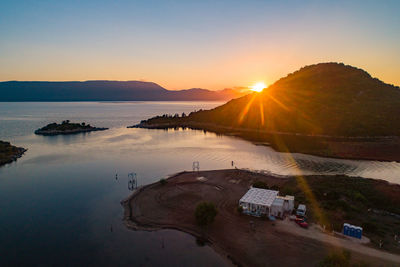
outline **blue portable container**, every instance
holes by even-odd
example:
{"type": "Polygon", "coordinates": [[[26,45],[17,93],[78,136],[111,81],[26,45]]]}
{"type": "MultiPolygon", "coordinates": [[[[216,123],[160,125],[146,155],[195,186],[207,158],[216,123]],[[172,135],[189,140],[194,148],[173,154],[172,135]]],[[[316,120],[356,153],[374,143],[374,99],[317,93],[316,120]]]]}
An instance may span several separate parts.
{"type": "Polygon", "coordinates": [[[343,234],[345,235],[349,235],[349,224],[348,223],[344,223],[343,228],[343,234]]]}
{"type": "Polygon", "coordinates": [[[362,228],[360,227],[356,227],[355,232],[356,232],[356,236],[354,236],[360,239],[362,238],[362,228]]]}
{"type": "Polygon", "coordinates": [[[362,237],[362,228],[361,227],[357,227],[357,238],[361,239],[362,237]]]}
{"type": "Polygon", "coordinates": [[[349,236],[354,237],[355,237],[355,227],[352,225],[350,225],[349,230],[349,236]]]}
{"type": "Polygon", "coordinates": [[[343,234],[347,236],[349,236],[360,239],[362,238],[362,234],[363,230],[362,227],[357,226],[346,223],[344,223],[343,226],[343,234]]]}

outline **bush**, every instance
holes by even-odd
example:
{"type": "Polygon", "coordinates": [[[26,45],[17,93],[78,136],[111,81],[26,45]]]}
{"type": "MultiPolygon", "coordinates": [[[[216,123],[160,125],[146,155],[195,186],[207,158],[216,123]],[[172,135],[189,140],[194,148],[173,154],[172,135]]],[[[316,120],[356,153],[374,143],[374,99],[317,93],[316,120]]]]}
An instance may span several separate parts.
{"type": "Polygon", "coordinates": [[[272,190],[279,191],[280,190],[279,186],[275,185],[274,185],[269,188],[272,190]]]}
{"type": "Polygon", "coordinates": [[[243,213],[243,207],[239,205],[237,208],[237,210],[240,214],[243,213]]]}
{"type": "Polygon", "coordinates": [[[268,185],[264,182],[262,181],[256,181],[252,186],[256,188],[267,189],[269,189],[268,185]]]}
{"type": "Polygon", "coordinates": [[[370,233],[377,233],[378,231],[378,227],[376,223],[370,222],[366,222],[362,224],[362,227],[365,232],[370,233]]]}
{"type": "Polygon", "coordinates": [[[346,211],[350,211],[351,209],[350,205],[345,201],[343,200],[338,200],[336,204],[338,208],[339,207],[341,210],[346,211]]]}
{"type": "Polygon", "coordinates": [[[295,188],[289,187],[290,186],[286,186],[284,187],[283,187],[281,191],[282,195],[294,195],[295,193],[295,188]]]}
{"type": "Polygon", "coordinates": [[[355,192],[353,195],[353,199],[360,202],[364,203],[368,200],[363,196],[365,195],[363,195],[359,192],[355,192]]]}
{"type": "Polygon", "coordinates": [[[350,266],[350,261],[351,255],[349,251],[344,251],[341,253],[333,253],[324,258],[319,264],[320,267],[341,267],[350,266]]]}
{"type": "Polygon", "coordinates": [[[213,222],[217,214],[217,210],[214,204],[210,202],[203,202],[199,204],[198,204],[195,211],[195,218],[198,225],[203,226],[207,226],[213,222]]]}
{"type": "Polygon", "coordinates": [[[167,184],[167,180],[163,178],[161,179],[160,180],[160,184],[163,185],[167,184]]]}

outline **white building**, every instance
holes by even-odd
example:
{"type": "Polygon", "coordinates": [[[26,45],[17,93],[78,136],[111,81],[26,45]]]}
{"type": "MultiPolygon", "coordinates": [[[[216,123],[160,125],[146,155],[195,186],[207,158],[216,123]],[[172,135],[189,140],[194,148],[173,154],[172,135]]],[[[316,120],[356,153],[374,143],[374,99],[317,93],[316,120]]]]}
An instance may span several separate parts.
{"type": "Polygon", "coordinates": [[[271,215],[282,218],[285,213],[290,213],[293,211],[294,207],[294,196],[291,196],[287,195],[285,196],[277,196],[273,203],[272,202],[271,211],[271,215]]]}
{"type": "Polygon", "coordinates": [[[271,207],[278,194],[278,191],[256,188],[250,188],[247,192],[239,201],[239,206],[243,207],[243,213],[257,216],[266,215],[270,215],[271,207]]]}
{"type": "Polygon", "coordinates": [[[251,188],[239,201],[239,206],[241,206],[243,210],[243,213],[256,216],[260,216],[265,215],[267,216],[272,215],[276,217],[283,217],[284,214],[288,212],[291,213],[294,208],[294,196],[278,196],[278,191],[256,188],[251,188]]]}

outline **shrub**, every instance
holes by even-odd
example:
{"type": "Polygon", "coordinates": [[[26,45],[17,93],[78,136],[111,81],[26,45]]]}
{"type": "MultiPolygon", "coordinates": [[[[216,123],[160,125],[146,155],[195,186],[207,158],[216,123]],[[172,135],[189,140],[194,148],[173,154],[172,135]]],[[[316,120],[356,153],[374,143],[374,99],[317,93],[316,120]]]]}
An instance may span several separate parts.
{"type": "Polygon", "coordinates": [[[359,192],[355,192],[353,195],[353,199],[360,202],[364,202],[363,203],[367,201],[367,199],[363,196],[365,195],[363,195],[359,192]]]}
{"type": "Polygon", "coordinates": [[[167,180],[163,178],[161,179],[160,180],[160,184],[163,185],[167,184],[167,180]]]}
{"type": "Polygon", "coordinates": [[[272,190],[279,191],[280,190],[279,186],[275,185],[274,185],[269,188],[272,190]]]}
{"type": "Polygon", "coordinates": [[[343,200],[338,200],[336,204],[338,208],[339,207],[344,211],[350,211],[351,209],[350,205],[345,201],[343,200]]]}
{"type": "Polygon", "coordinates": [[[294,195],[295,193],[295,189],[291,187],[287,186],[286,186],[284,187],[283,187],[281,191],[282,195],[294,195]]]}
{"type": "Polygon", "coordinates": [[[254,182],[252,186],[256,188],[267,189],[269,189],[268,185],[266,183],[262,181],[257,181],[255,182],[254,182]]]}
{"type": "Polygon", "coordinates": [[[320,267],[341,267],[350,266],[350,261],[351,255],[349,251],[344,251],[341,253],[333,253],[325,257],[319,264],[320,267]]]}
{"type": "Polygon", "coordinates": [[[243,213],[243,207],[239,205],[237,208],[237,210],[240,214],[243,213]]]}
{"type": "Polygon", "coordinates": [[[198,204],[195,211],[195,218],[198,225],[203,226],[207,226],[213,222],[217,214],[217,210],[214,204],[210,202],[203,202],[199,204],[198,204]]]}
{"type": "Polygon", "coordinates": [[[365,232],[370,233],[376,233],[378,232],[378,228],[377,224],[376,224],[372,222],[366,222],[362,224],[362,227],[365,232]]]}

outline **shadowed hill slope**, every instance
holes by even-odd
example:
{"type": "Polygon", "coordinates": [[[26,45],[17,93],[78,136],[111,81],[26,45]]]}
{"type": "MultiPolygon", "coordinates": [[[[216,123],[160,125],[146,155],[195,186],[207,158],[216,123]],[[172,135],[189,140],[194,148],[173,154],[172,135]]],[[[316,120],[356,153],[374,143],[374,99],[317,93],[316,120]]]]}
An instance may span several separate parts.
{"type": "Polygon", "coordinates": [[[212,110],[195,112],[184,120],[189,121],[213,123],[219,125],[263,130],[277,132],[285,132],[315,135],[348,136],[400,136],[400,88],[392,85],[386,84],[379,80],[371,77],[368,73],[360,69],[342,64],[334,63],[321,63],[315,65],[307,66],[279,80],[267,88],[261,93],[256,93],[232,100],[227,103],[212,110]]]}

